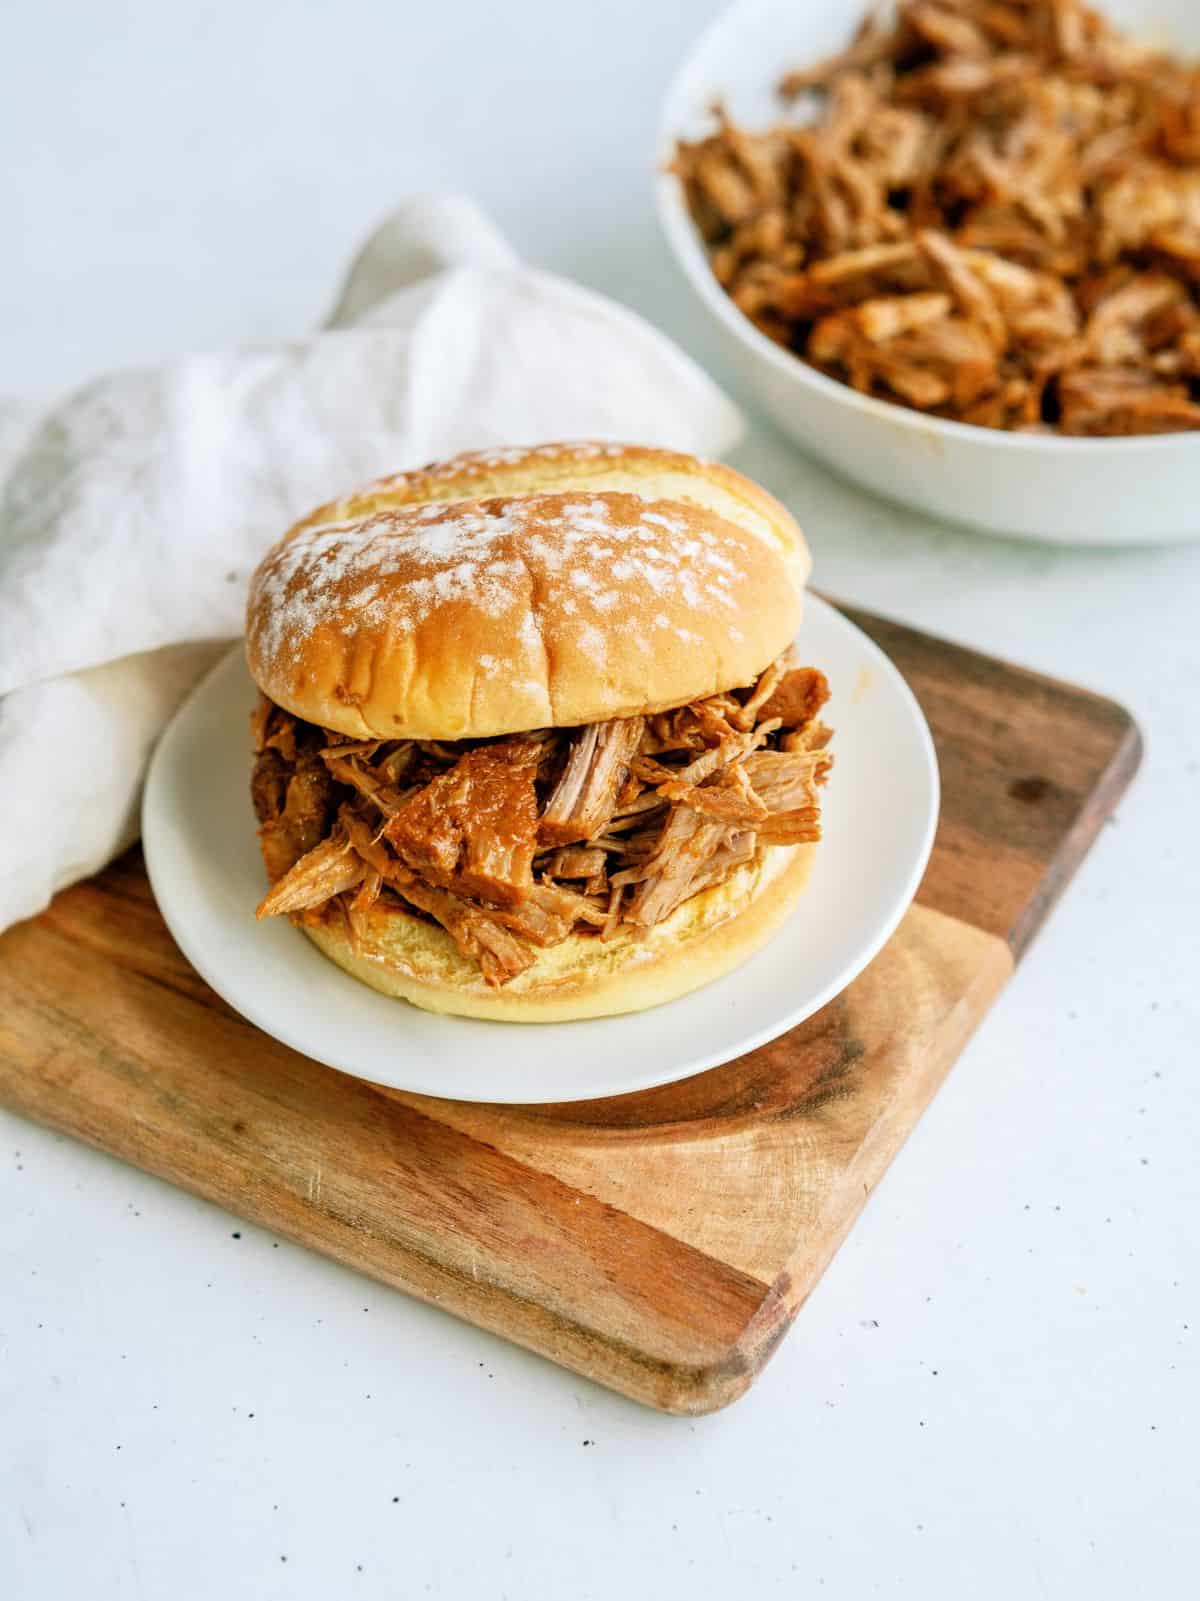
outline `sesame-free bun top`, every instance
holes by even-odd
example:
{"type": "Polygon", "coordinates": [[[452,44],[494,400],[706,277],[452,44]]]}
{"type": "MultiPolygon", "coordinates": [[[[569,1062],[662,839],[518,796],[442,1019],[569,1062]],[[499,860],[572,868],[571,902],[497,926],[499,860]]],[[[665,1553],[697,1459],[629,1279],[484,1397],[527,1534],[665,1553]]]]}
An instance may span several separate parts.
{"type": "Polygon", "coordinates": [[[475,454],[380,482],[319,510],[290,531],[267,555],[252,579],[247,616],[247,652],[252,674],[269,698],[303,719],[354,737],[456,739],[591,722],[666,708],[750,682],[792,640],[808,558],[801,534],[785,509],[740,474],[675,453],[615,445],[557,445],[475,454]]]}
{"type": "Polygon", "coordinates": [[[380,479],[317,510],[291,530],[293,535],[311,524],[348,520],[393,507],[543,492],[589,489],[623,492],[699,505],[752,531],[779,550],[801,585],[807,580],[812,562],[801,530],[785,507],[757,483],[727,466],[668,449],[599,441],[571,441],[463,452],[447,459],[380,479]]]}

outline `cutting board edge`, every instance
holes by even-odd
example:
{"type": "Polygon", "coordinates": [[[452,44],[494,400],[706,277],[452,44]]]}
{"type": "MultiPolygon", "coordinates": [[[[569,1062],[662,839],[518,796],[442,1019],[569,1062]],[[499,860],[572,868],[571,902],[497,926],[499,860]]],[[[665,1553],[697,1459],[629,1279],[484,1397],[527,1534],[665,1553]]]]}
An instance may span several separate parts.
{"type": "Polygon", "coordinates": [[[1111,820],[1140,770],[1145,752],[1145,736],[1135,716],[1117,700],[1099,696],[1094,697],[1118,715],[1124,727],[1121,739],[1069,831],[1039,887],[1039,893],[1032,897],[1007,937],[1016,962],[1022,961],[1093,847],[1104,825],[1111,820]]]}

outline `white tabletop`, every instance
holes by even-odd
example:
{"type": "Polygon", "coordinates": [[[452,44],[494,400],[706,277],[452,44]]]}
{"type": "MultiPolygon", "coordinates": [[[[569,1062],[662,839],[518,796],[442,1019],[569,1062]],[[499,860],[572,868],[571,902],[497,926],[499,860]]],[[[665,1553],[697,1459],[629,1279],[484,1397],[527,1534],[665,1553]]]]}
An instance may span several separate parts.
{"type": "MultiPolygon", "coordinates": [[[[811,535],[822,587],[881,611],[1115,695],[1135,710],[1149,738],[1144,772],[754,1390],[730,1411],[690,1423],[657,1416],[76,1144],[0,1113],[0,1596],[16,1601],[471,1596],[531,1601],[623,1596],[1126,1596],[1186,1593],[1197,1563],[1197,1176],[1200,751],[1200,549],[1063,553],[934,527],[835,482],[760,425],[738,461],[790,501],[811,535]]],[[[527,255],[629,301],[708,360],[700,320],[655,231],[647,170],[658,96],[674,60],[714,6],[625,0],[576,7],[540,0],[431,6],[348,0],[335,5],[28,0],[11,10],[0,60],[0,386],[49,392],[104,369],[181,350],[305,329],[321,316],[345,257],[375,219],[413,188],[450,185],[474,192],[527,255]]]]}

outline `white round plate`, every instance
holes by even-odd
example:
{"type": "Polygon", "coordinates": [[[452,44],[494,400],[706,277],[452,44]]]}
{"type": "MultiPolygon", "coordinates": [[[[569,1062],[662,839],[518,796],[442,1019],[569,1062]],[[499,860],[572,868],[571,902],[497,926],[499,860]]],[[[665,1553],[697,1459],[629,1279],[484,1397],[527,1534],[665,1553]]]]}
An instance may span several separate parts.
{"type": "Polygon", "coordinates": [[[142,827],[147,868],[161,912],[183,952],[209,984],[245,1017],[287,1045],[334,1068],[398,1089],[471,1101],[542,1103],[612,1096],[677,1080],[738,1056],[784,1032],[834,997],[866,966],[895,928],[917,888],[931,848],[938,808],[938,773],[929,729],[907,685],[876,645],[828,604],[809,596],[801,639],[802,658],[826,671],[834,694],[825,715],[835,729],[836,763],[824,796],[824,838],[817,848],[809,886],[795,913],[767,947],[729,976],[668,1005],[624,1016],[564,1024],[507,1024],[437,1016],[381,995],[346,975],[282,917],[257,923],[253,912],[266,887],[250,799],[248,717],[256,696],[239,646],[223,659],[183,705],[157,747],[146,784],[142,827]]]}

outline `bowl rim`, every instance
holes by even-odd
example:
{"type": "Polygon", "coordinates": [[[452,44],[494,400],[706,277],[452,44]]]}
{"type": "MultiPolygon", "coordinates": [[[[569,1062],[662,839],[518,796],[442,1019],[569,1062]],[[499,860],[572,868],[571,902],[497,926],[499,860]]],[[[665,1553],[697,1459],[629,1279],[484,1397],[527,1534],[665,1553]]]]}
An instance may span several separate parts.
{"type": "Polygon", "coordinates": [[[729,28],[735,16],[771,4],[775,0],[731,0],[695,38],[671,74],[662,99],[657,127],[655,167],[656,208],[661,229],[675,258],[692,287],[725,328],[755,356],[761,358],[783,376],[831,401],[852,408],[882,423],[928,437],[932,435],[987,449],[1027,451],[1045,455],[1154,454],[1177,454],[1200,449],[1200,430],[1129,436],[1085,436],[1023,433],[945,419],[866,394],[825,374],[763,334],[718,283],[686,203],[681,181],[669,168],[683,120],[685,82],[714,35],[729,28]]]}

